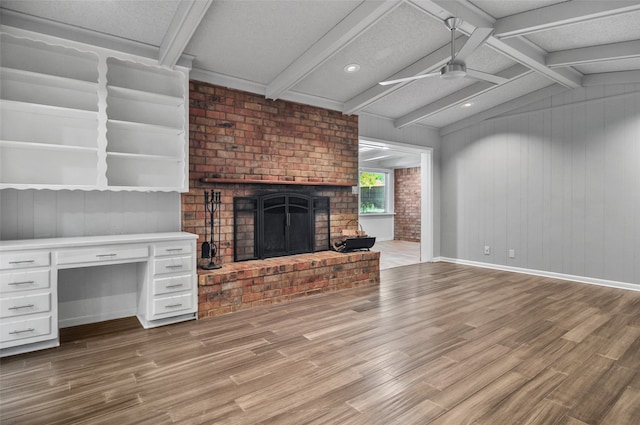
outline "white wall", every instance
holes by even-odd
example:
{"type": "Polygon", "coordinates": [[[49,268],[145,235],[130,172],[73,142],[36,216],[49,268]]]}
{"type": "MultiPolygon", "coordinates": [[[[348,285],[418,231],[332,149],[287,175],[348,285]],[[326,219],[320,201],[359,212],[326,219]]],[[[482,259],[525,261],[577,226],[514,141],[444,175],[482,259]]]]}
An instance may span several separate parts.
{"type": "Polygon", "coordinates": [[[433,152],[433,211],[434,233],[433,238],[434,256],[440,256],[440,195],[441,191],[440,168],[440,158],[441,144],[440,137],[437,130],[423,126],[415,125],[410,125],[402,129],[395,128],[392,120],[370,115],[364,114],[359,116],[359,137],[366,139],[377,139],[382,140],[420,147],[431,148],[433,152]]]}
{"type": "Polygon", "coordinates": [[[359,223],[368,236],[376,236],[376,241],[387,241],[394,240],[394,215],[389,213],[382,213],[380,214],[363,214],[359,215],[359,223]]]}
{"type": "Polygon", "coordinates": [[[531,106],[521,113],[487,121],[445,136],[442,142],[442,229],[441,256],[446,257],[640,285],[640,93],[640,84],[574,89],[531,106]],[[491,255],[483,255],[483,245],[491,245],[491,255]],[[507,257],[508,249],[515,249],[516,258],[507,257]]]}
{"type": "Polygon", "coordinates": [[[123,192],[28,190],[2,189],[0,193],[0,240],[120,234],[147,233],[177,231],[181,230],[180,194],[159,192],[123,192]]]}

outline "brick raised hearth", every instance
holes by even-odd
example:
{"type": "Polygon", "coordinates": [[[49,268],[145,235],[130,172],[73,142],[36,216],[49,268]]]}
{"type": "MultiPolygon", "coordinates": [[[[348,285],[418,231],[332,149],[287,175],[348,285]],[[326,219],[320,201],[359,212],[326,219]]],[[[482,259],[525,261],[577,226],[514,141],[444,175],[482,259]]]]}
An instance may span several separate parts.
{"type": "Polygon", "coordinates": [[[221,269],[208,271],[198,270],[199,298],[199,318],[205,318],[291,300],[316,294],[357,287],[378,285],[380,281],[378,252],[363,252],[341,253],[331,251],[226,264],[221,269]]]}

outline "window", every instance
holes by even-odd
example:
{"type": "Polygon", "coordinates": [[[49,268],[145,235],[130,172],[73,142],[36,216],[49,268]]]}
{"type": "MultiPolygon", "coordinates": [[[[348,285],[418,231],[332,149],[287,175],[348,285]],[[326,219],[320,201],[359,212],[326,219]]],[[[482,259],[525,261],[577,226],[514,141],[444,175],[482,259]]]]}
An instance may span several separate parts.
{"type": "Polygon", "coordinates": [[[387,172],[361,171],[360,174],[360,213],[380,213],[387,212],[387,204],[389,186],[387,184],[389,181],[387,172]]]}

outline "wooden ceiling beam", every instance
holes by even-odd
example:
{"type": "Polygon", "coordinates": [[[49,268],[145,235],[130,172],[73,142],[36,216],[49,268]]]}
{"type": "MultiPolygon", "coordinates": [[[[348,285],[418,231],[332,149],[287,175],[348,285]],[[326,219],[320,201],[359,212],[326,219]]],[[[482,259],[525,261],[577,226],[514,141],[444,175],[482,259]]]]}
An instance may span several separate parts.
{"type": "Polygon", "coordinates": [[[183,0],[179,2],[178,8],[161,43],[159,50],[159,61],[160,65],[170,68],[174,67],[178,61],[191,38],[207,11],[213,0],[183,0]]]}
{"type": "Polygon", "coordinates": [[[550,52],[545,60],[548,67],[559,67],[602,62],[607,61],[640,57],[640,40],[628,41],[581,48],[550,52]]]}
{"type": "Polygon", "coordinates": [[[636,1],[570,1],[556,4],[501,18],[496,21],[494,36],[498,38],[514,37],[551,29],[573,24],[628,12],[640,9],[640,2],[636,1]]]}

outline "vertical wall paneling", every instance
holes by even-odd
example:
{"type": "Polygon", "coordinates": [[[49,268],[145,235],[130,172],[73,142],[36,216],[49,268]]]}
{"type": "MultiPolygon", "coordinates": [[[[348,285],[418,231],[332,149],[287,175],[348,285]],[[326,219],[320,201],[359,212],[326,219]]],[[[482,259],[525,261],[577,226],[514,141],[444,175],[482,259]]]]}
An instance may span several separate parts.
{"type": "Polygon", "coordinates": [[[120,234],[167,232],[181,230],[180,212],[180,194],[171,192],[124,192],[59,190],[59,191],[2,189],[0,193],[0,239],[4,240],[120,234]]]}
{"type": "Polygon", "coordinates": [[[62,190],[58,196],[57,209],[57,223],[56,227],[58,235],[64,235],[70,237],[85,235],[85,222],[84,218],[85,208],[85,193],[78,191],[62,190]]]}
{"type": "MultiPolygon", "coordinates": [[[[585,139],[585,204],[590,206],[585,212],[585,258],[589,258],[589,261],[585,261],[585,275],[603,278],[604,254],[603,244],[605,224],[605,179],[604,168],[596,165],[604,163],[606,142],[605,135],[605,101],[589,103],[586,108],[585,139]]],[[[592,87],[592,92],[597,93],[599,98],[604,96],[604,86],[592,87]]]]}
{"type": "Polygon", "coordinates": [[[109,233],[109,222],[108,218],[109,212],[109,198],[101,193],[99,192],[89,192],[84,195],[85,201],[85,222],[84,226],[86,235],[104,235],[109,233]]]}
{"type": "MultiPolygon", "coordinates": [[[[586,124],[585,115],[587,106],[581,102],[567,111],[572,114],[569,121],[571,125],[571,133],[570,138],[571,144],[570,157],[572,162],[571,191],[571,218],[568,224],[571,228],[570,265],[568,273],[574,275],[585,276],[585,234],[586,192],[585,188],[586,176],[586,134],[585,130],[586,124]]],[[[584,101],[584,90],[575,90],[574,102],[584,101]]]]}
{"type": "MultiPolygon", "coordinates": [[[[33,236],[35,238],[47,238],[56,237],[57,233],[57,216],[55,213],[57,210],[57,195],[55,191],[43,190],[32,191],[35,195],[34,210],[35,218],[33,224],[34,229],[33,236]]],[[[26,235],[21,235],[20,238],[26,238],[26,235]]]]}
{"type": "Polygon", "coordinates": [[[442,141],[442,212],[442,231],[441,256],[446,257],[583,277],[593,280],[640,284],[640,131],[640,84],[582,88],[562,93],[511,115],[488,120],[445,136],[442,141]],[[484,245],[490,245],[492,250],[489,256],[482,254],[484,245]],[[509,249],[515,249],[515,258],[508,258],[509,249]]]}

